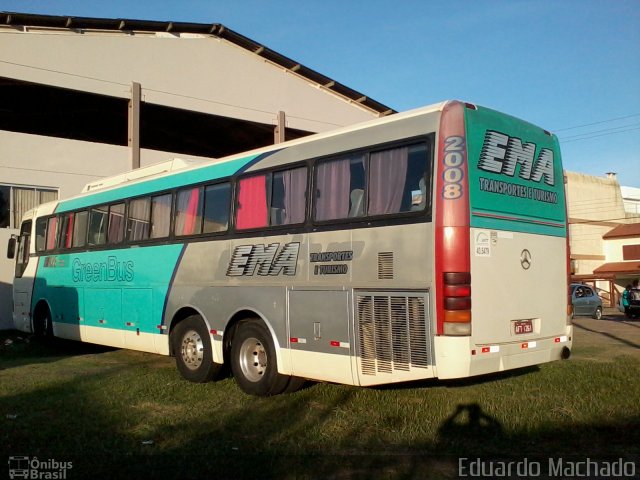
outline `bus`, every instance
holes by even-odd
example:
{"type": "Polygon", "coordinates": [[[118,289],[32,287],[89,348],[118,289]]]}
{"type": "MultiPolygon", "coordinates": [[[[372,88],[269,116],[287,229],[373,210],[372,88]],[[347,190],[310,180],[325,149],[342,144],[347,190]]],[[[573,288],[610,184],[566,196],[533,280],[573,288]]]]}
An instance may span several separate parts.
{"type": "Polygon", "coordinates": [[[174,356],[179,373],[187,380],[203,383],[231,373],[244,393],[266,396],[295,391],[307,380],[366,386],[433,378],[448,379],[480,375],[568,358],[572,344],[566,204],[560,151],[556,136],[536,126],[490,109],[459,101],[446,102],[248,152],[197,164],[142,169],[91,184],[78,196],[38,206],[24,216],[18,238],[9,247],[16,256],[13,306],[15,328],[40,336],[62,338],[174,356]]]}

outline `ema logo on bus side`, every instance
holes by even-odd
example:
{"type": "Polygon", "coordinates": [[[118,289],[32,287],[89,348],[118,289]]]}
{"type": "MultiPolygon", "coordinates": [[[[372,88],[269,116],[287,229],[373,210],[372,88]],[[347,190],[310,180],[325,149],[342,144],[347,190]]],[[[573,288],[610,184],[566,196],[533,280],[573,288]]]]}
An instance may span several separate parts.
{"type": "Polygon", "coordinates": [[[265,245],[263,244],[239,246],[235,248],[227,271],[227,276],[252,276],[256,273],[263,276],[276,276],[280,274],[293,276],[295,275],[300,244],[299,242],[286,243],[278,252],[280,244],[276,243],[265,245]]]}
{"type": "Polygon", "coordinates": [[[520,165],[518,176],[525,180],[539,182],[543,179],[546,184],[550,186],[555,185],[553,154],[552,150],[545,148],[541,149],[536,160],[534,158],[536,147],[535,143],[522,143],[521,139],[495,131],[487,131],[485,137],[477,168],[490,172],[514,177],[516,166],[520,165]]]}

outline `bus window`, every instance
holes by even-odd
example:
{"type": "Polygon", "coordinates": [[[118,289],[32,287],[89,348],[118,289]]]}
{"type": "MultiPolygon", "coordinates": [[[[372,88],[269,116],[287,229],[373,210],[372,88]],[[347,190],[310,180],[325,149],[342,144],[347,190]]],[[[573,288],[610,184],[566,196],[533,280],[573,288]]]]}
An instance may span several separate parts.
{"type": "Polygon", "coordinates": [[[70,248],[72,243],[72,239],[74,219],[74,213],[68,213],[60,216],[60,231],[59,248],[70,248]]]}
{"type": "Polygon", "coordinates": [[[46,244],[46,238],[47,218],[38,218],[36,221],[36,228],[35,232],[36,238],[36,252],[40,252],[45,250],[46,244]]]}
{"type": "Polygon", "coordinates": [[[205,188],[204,220],[203,233],[210,233],[226,231],[228,228],[230,200],[230,183],[222,183],[224,184],[210,185],[205,188]]]}
{"type": "Polygon", "coordinates": [[[121,243],[124,239],[124,234],[125,220],[124,222],[125,206],[124,202],[119,204],[111,205],[109,208],[108,240],[109,243],[121,243]]]}
{"type": "Polygon", "coordinates": [[[151,238],[163,238],[168,236],[170,231],[171,205],[172,194],[165,194],[153,197],[152,196],[151,215],[151,238]]]}
{"type": "Polygon", "coordinates": [[[306,167],[303,167],[274,173],[273,177],[270,214],[270,225],[285,225],[302,223],[305,219],[306,204],[307,172],[306,167]]]}
{"type": "Polygon", "coordinates": [[[202,215],[204,203],[203,192],[203,187],[196,187],[178,191],[176,198],[176,214],[174,232],[176,236],[199,234],[202,230],[202,215]]]}
{"type": "Polygon", "coordinates": [[[263,227],[267,226],[268,222],[267,213],[267,175],[263,174],[241,179],[238,183],[238,207],[236,219],[236,227],[239,229],[247,229],[263,227]]]}
{"type": "Polygon", "coordinates": [[[315,220],[322,221],[336,219],[359,217],[364,214],[364,155],[357,155],[342,159],[325,161],[318,164],[316,168],[316,197],[315,220]]]}
{"type": "Polygon", "coordinates": [[[132,200],[129,205],[128,225],[127,227],[129,241],[135,241],[149,239],[150,204],[150,197],[132,200]]]}
{"type": "Polygon", "coordinates": [[[57,229],[58,221],[58,217],[52,217],[48,219],[47,231],[46,250],[53,250],[56,246],[57,229]]]}
{"type": "MultiPolygon", "coordinates": [[[[32,221],[24,221],[21,226],[15,271],[15,278],[21,278],[26,268],[29,258],[29,252],[30,234],[32,225],[32,221]]],[[[55,219],[53,216],[50,220],[55,219]]]]}
{"type": "Polygon", "coordinates": [[[86,245],[87,228],[88,218],[88,211],[82,211],[75,214],[75,222],[73,232],[73,236],[72,247],[81,247],[86,245]]]}
{"type": "Polygon", "coordinates": [[[426,161],[426,145],[406,146],[372,153],[370,157],[369,172],[369,184],[368,215],[377,215],[398,213],[424,209],[425,201],[427,197],[425,177],[426,161]]]}
{"type": "Polygon", "coordinates": [[[91,209],[89,218],[88,239],[88,245],[104,245],[106,242],[107,225],[108,207],[106,206],[91,209]]]}

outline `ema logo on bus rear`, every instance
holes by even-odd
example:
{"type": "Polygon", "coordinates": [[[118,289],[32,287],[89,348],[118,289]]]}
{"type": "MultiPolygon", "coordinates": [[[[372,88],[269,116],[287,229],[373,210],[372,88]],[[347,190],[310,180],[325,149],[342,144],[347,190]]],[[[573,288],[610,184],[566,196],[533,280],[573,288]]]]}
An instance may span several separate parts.
{"type": "Polygon", "coordinates": [[[292,276],[296,275],[296,269],[300,244],[299,242],[286,243],[281,249],[279,243],[275,243],[267,245],[262,244],[252,245],[244,245],[235,247],[227,272],[227,276],[252,276],[256,274],[263,276],[276,276],[281,274],[292,276]]]}
{"type": "Polygon", "coordinates": [[[539,182],[544,179],[544,183],[550,186],[555,186],[553,151],[547,148],[542,148],[534,160],[536,147],[535,143],[522,143],[521,139],[495,131],[487,131],[485,137],[477,168],[485,171],[514,177],[516,166],[520,165],[518,176],[524,180],[539,182]]]}

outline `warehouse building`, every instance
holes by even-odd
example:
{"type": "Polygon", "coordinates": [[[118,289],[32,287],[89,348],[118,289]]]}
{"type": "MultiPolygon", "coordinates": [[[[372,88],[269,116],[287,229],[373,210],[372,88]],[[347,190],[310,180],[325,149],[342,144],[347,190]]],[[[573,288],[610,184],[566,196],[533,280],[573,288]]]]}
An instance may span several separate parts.
{"type": "MultiPolygon", "coordinates": [[[[0,90],[3,100],[0,109],[0,242],[5,246],[10,235],[15,233],[23,213],[36,204],[80,193],[85,184],[119,173],[177,158],[190,162],[223,156],[392,114],[394,110],[348,87],[219,24],[208,24],[51,16],[0,12],[0,90]]],[[[12,262],[4,258],[0,262],[0,328],[11,327],[11,296],[12,262]]]]}

